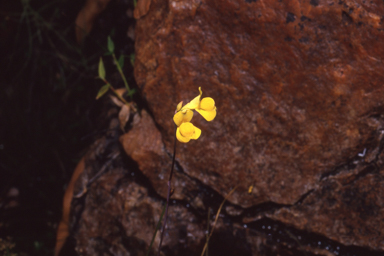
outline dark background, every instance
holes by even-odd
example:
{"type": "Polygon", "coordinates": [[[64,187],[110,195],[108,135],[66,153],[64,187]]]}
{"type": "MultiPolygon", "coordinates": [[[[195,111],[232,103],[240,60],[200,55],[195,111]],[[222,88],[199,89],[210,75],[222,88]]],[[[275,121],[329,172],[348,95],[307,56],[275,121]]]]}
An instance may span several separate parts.
{"type": "Polygon", "coordinates": [[[131,87],[135,84],[133,78],[133,69],[129,61],[129,56],[134,53],[133,40],[127,37],[128,27],[134,25],[134,19],[126,12],[133,9],[133,1],[112,0],[106,9],[95,21],[92,32],[81,46],[77,43],[75,37],[75,18],[86,1],[65,0],[33,0],[11,1],[0,1],[0,84],[1,88],[0,99],[0,239],[0,254],[13,255],[52,255],[55,242],[56,229],[61,216],[63,194],[77,163],[86,151],[89,144],[107,128],[100,124],[99,116],[103,105],[103,99],[96,101],[95,97],[103,82],[96,78],[99,58],[103,56],[108,78],[116,89],[124,86],[112,64],[112,57],[104,56],[107,51],[107,37],[111,36],[115,44],[116,56],[125,55],[124,72],[131,87]]]}

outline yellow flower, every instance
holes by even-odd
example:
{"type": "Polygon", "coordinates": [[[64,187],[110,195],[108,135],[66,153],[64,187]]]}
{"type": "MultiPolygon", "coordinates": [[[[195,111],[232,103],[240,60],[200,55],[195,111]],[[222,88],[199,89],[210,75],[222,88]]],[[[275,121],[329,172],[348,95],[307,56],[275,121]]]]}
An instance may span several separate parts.
{"type": "Polygon", "coordinates": [[[211,121],[215,118],[216,114],[216,108],[215,103],[213,99],[209,97],[204,98],[200,100],[202,94],[201,87],[199,87],[200,94],[196,97],[190,102],[183,107],[182,106],[181,111],[188,109],[192,110],[193,109],[194,109],[204,117],[207,121],[211,121]]]}
{"type": "Polygon", "coordinates": [[[207,98],[203,98],[200,102],[200,104],[199,108],[196,108],[196,111],[202,115],[207,121],[211,121],[215,118],[216,114],[216,108],[215,103],[213,99],[209,97],[205,97],[207,98]]]}
{"type": "Polygon", "coordinates": [[[186,122],[190,122],[193,116],[193,111],[189,109],[179,110],[174,116],[173,119],[175,123],[178,127],[183,123],[186,122]]]}
{"type": "Polygon", "coordinates": [[[195,140],[199,138],[201,134],[201,130],[193,125],[192,123],[188,122],[183,122],[178,128],[177,126],[176,136],[179,141],[185,143],[189,142],[192,138],[193,139],[195,140]]]}
{"type": "Polygon", "coordinates": [[[193,116],[193,109],[200,113],[207,121],[211,121],[215,118],[216,114],[216,108],[215,103],[213,99],[209,97],[204,98],[200,100],[202,94],[201,87],[199,87],[200,94],[196,97],[190,102],[183,107],[182,106],[183,101],[179,103],[176,108],[176,112],[173,118],[174,121],[177,126],[176,136],[179,141],[185,143],[189,142],[192,138],[195,140],[199,138],[201,134],[201,130],[195,126],[190,122],[193,116]]]}

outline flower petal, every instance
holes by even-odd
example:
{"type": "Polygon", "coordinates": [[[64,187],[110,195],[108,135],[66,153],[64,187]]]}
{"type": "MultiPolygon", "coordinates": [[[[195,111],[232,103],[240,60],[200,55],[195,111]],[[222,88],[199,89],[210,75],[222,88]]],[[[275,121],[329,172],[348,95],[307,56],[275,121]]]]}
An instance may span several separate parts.
{"type": "Polygon", "coordinates": [[[193,111],[192,111],[188,109],[188,110],[185,111],[183,122],[190,122],[193,116],[193,111]]]}
{"type": "Polygon", "coordinates": [[[181,135],[185,137],[192,137],[195,131],[195,128],[193,124],[189,122],[184,122],[186,123],[182,123],[179,128],[180,132],[181,135]]]}
{"type": "Polygon", "coordinates": [[[183,120],[183,113],[182,115],[181,111],[180,111],[176,113],[173,118],[174,121],[177,126],[180,126],[183,120]]]}
{"type": "Polygon", "coordinates": [[[174,115],[173,119],[175,123],[178,127],[183,123],[186,122],[190,122],[193,116],[193,111],[186,109],[187,110],[182,110],[178,112],[174,115]]]}
{"type": "Polygon", "coordinates": [[[190,102],[183,107],[182,110],[185,109],[195,109],[199,107],[200,105],[200,99],[202,94],[201,87],[199,87],[200,95],[199,95],[196,97],[190,102]]]}
{"type": "Polygon", "coordinates": [[[195,131],[194,129],[194,133],[191,138],[192,139],[194,139],[195,140],[199,138],[201,134],[201,129],[200,129],[195,126],[194,127],[195,131]]]}
{"type": "Polygon", "coordinates": [[[202,115],[207,121],[211,121],[215,118],[216,114],[216,107],[212,110],[208,111],[201,109],[196,109],[196,111],[202,115]]]}
{"type": "Polygon", "coordinates": [[[183,103],[183,101],[182,101],[177,105],[176,110],[176,112],[180,111],[182,107],[183,103]]]}
{"type": "Polygon", "coordinates": [[[181,135],[179,127],[178,126],[176,133],[176,137],[180,142],[185,143],[189,142],[191,138],[188,138],[181,135]]]}
{"type": "Polygon", "coordinates": [[[199,138],[201,134],[201,130],[193,125],[192,123],[188,122],[184,123],[182,123],[180,127],[177,128],[176,135],[177,139],[181,142],[186,143],[190,141],[190,139],[194,139],[195,140],[199,138]]]}
{"type": "Polygon", "coordinates": [[[210,97],[205,97],[207,98],[203,98],[200,103],[200,107],[198,108],[205,110],[210,111],[214,109],[215,107],[215,101],[210,97]]]}

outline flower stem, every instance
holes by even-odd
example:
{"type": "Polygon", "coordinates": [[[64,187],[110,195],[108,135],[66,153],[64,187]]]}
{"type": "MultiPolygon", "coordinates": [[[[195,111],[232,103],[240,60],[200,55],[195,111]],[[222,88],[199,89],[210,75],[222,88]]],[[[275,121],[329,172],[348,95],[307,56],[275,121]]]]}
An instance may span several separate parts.
{"type": "Polygon", "coordinates": [[[119,73],[123,80],[124,84],[126,88],[130,98],[132,99],[132,94],[127,81],[121,67],[120,66],[114,53],[112,55],[114,62],[115,63],[119,73]]]}
{"type": "MultiPolygon", "coordinates": [[[[162,229],[159,246],[158,249],[157,256],[159,256],[163,239],[164,234],[166,230],[166,225],[168,214],[169,201],[171,194],[171,182],[173,174],[174,166],[175,162],[176,150],[176,142],[177,140],[175,136],[174,149],[173,157],[170,175],[168,181],[168,185],[167,200],[164,218],[162,229]]],[[[175,129],[177,128],[175,125],[175,129]]]]}

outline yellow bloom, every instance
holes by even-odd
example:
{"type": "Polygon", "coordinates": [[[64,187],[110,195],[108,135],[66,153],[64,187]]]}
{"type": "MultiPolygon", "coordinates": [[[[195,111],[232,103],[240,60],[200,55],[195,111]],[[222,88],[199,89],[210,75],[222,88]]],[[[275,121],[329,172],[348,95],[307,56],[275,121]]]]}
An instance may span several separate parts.
{"type": "Polygon", "coordinates": [[[193,111],[189,109],[183,109],[185,110],[181,110],[174,115],[173,119],[175,123],[178,127],[183,123],[186,122],[190,122],[193,116],[193,111]]]}
{"type": "Polygon", "coordinates": [[[200,94],[196,97],[190,102],[183,107],[181,102],[177,105],[176,112],[173,118],[174,121],[177,126],[176,136],[179,141],[185,143],[189,142],[192,139],[196,140],[200,137],[201,133],[200,129],[196,127],[190,122],[193,116],[193,108],[204,117],[207,121],[211,121],[215,118],[216,114],[216,108],[215,103],[213,99],[209,97],[204,98],[200,100],[202,94],[201,87],[199,87],[200,94]]]}
{"type": "Polygon", "coordinates": [[[183,107],[182,106],[181,111],[188,109],[194,109],[204,117],[207,121],[211,121],[215,118],[216,114],[216,108],[214,100],[210,97],[202,98],[204,99],[200,100],[202,94],[201,87],[199,87],[200,94],[196,97],[190,102],[183,107]]]}
{"type": "Polygon", "coordinates": [[[185,143],[189,142],[192,138],[193,139],[195,140],[199,138],[201,134],[201,130],[193,125],[192,123],[188,122],[183,122],[178,128],[177,126],[176,136],[179,141],[185,143]]]}
{"type": "Polygon", "coordinates": [[[200,104],[199,108],[196,108],[196,111],[202,115],[207,121],[211,121],[215,118],[216,114],[216,108],[215,103],[213,99],[209,97],[205,97],[207,98],[203,98],[200,102],[200,104]]]}

